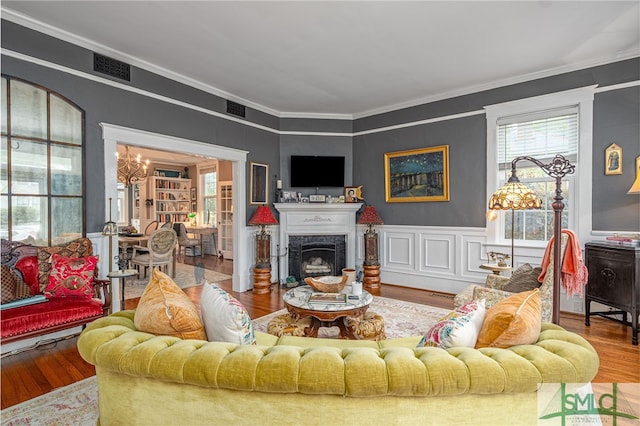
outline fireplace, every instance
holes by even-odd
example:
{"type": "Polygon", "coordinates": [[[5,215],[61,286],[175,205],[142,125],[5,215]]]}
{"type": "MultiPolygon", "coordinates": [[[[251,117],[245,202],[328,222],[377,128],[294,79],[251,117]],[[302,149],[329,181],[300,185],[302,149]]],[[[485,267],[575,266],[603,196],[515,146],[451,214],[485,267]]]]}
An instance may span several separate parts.
{"type": "Polygon", "coordinates": [[[341,268],[355,268],[356,260],[356,213],[363,204],[360,203],[277,203],[273,205],[280,212],[279,240],[281,245],[287,247],[286,255],[279,258],[280,277],[284,279],[289,276],[294,276],[299,281],[309,276],[336,275],[342,275],[341,268]]]}
{"type": "Polygon", "coordinates": [[[344,235],[306,235],[302,236],[289,236],[289,275],[296,277],[296,281],[301,281],[308,277],[313,277],[329,275],[341,275],[341,270],[345,267],[346,255],[346,241],[344,235]]]}

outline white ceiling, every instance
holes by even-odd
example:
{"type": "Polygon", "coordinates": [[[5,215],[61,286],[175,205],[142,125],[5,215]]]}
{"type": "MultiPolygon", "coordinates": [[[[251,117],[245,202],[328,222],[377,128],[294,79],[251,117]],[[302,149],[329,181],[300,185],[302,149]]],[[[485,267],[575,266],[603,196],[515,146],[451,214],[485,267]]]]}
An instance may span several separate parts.
{"type": "Polygon", "coordinates": [[[73,42],[104,54],[187,83],[255,108],[284,117],[306,116],[311,117],[357,118],[398,108],[640,55],[640,2],[635,1],[450,1],[446,2],[426,1],[327,1],[323,2],[223,1],[2,1],[2,17],[73,42]]]}

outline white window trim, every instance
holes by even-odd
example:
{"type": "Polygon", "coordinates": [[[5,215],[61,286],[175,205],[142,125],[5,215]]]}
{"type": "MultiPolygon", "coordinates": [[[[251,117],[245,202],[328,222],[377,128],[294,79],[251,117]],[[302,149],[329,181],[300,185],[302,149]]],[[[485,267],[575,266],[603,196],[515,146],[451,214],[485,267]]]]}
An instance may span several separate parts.
{"type": "MultiPolygon", "coordinates": [[[[196,170],[199,188],[204,188],[204,170],[211,168],[215,168],[217,176],[217,182],[219,179],[219,164],[218,160],[212,160],[196,164],[196,170]]],[[[204,218],[204,191],[200,189],[197,193],[198,217],[204,218]]],[[[216,187],[216,192],[217,202],[219,205],[219,194],[216,187]]],[[[218,216],[218,212],[216,212],[216,221],[218,216]]],[[[203,220],[200,221],[204,224],[203,220]]]]}
{"type": "MultiPolygon", "coordinates": [[[[498,169],[497,146],[497,123],[500,118],[574,105],[578,106],[579,122],[578,163],[575,174],[575,187],[573,193],[577,195],[571,199],[571,216],[570,220],[574,225],[572,230],[576,233],[581,241],[586,240],[590,236],[592,225],[592,195],[591,188],[592,176],[593,124],[593,102],[596,85],[502,103],[493,105],[485,106],[487,125],[487,200],[498,187],[500,176],[498,169]]],[[[487,221],[487,244],[503,244],[508,243],[500,234],[502,220],[487,221]]],[[[534,247],[539,245],[543,246],[547,243],[527,242],[519,245],[534,247]]]]}

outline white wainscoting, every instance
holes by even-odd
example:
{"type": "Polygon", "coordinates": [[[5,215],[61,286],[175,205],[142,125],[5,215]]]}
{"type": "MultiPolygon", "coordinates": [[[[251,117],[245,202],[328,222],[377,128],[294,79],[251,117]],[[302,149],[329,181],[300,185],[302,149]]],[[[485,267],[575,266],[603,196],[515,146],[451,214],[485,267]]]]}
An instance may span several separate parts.
{"type": "MultiPolygon", "coordinates": [[[[376,227],[380,240],[380,253],[381,279],[383,283],[421,289],[426,289],[456,294],[471,284],[482,284],[489,272],[478,267],[487,262],[487,251],[511,253],[511,246],[487,244],[487,230],[482,228],[441,227],[386,225],[376,227]]],[[[541,265],[545,247],[515,247],[515,262],[516,268],[526,263],[533,265],[541,265]]],[[[562,289],[561,310],[572,312],[583,312],[584,303],[583,298],[576,296],[568,298],[562,289]]],[[[363,233],[366,227],[358,226],[356,265],[361,265],[364,257],[363,233]]]]}
{"type": "MultiPolygon", "coordinates": [[[[380,237],[380,261],[382,282],[414,288],[427,289],[452,293],[457,293],[470,284],[483,282],[487,273],[478,266],[486,261],[486,251],[483,247],[486,241],[486,230],[482,228],[457,228],[386,225],[375,227],[380,237]]],[[[364,249],[363,239],[359,237],[357,247],[358,264],[362,262],[364,249]]],[[[358,232],[360,237],[364,231],[364,227],[359,227],[358,232]]]]}

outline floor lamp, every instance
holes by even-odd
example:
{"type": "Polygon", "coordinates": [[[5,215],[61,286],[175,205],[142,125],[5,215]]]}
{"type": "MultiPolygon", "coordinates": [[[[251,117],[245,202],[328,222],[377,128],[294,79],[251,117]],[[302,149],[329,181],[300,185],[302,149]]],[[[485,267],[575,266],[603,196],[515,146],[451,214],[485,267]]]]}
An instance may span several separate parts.
{"type": "MultiPolygon", "coordinates": [[[[527,160],[537,165],[549,176],[555,179],[555,194],[552,206],[554,210],[554,227],[553,231],[554,243],[553,257],[554,261],[553,280],[553,305],[552,320],[553,324],[559,324],[561,267],[561,214],[564,207],[561,186],[562,177],[575,172],[575,167],[563,155],[556,155],[548,165],[530,156],[520,156],[513,159],[511,165],[511,176],[505,185],[494,193],[490,198],[488,208],[491,210],[512,209],[512,215],[514,210],[536,209],[541,207],[542,201],[535,192],[520,182],[516,174],[516,164],[522,160],[527,160]]],[[[512,266],[513,264],[513,229],[516,224],[512,223],[512,266]]]]}
{"type": "Polygon", "coordinates": [[[103,235],[108,236],[109,242],[108,251],[109,249],[109,274],[113,269],[113,246],[112,242],[113,240],[113,236],[118,234],[117,223],[113,222],[111,217],[112,202],[112,198],[109,198],[109,221],[105,222],[102,233],[103,235]]]}

